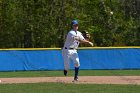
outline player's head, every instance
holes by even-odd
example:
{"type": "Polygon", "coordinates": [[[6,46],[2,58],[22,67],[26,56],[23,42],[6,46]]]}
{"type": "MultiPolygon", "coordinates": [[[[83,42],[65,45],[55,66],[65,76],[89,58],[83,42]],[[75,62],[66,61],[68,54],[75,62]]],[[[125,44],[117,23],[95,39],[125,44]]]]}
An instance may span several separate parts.
{"type": "Polygon", "coordinates": [[[78,25],[78,21],[76,20],[72,20],[72,27],[74,25],[78,25]]]}
{"type": "Polygon", "coordinates": [[[73,20],[72,22],[72,26],[73,30],[77,31],[78,29],[78,21],[77,20],[73,20]]]}

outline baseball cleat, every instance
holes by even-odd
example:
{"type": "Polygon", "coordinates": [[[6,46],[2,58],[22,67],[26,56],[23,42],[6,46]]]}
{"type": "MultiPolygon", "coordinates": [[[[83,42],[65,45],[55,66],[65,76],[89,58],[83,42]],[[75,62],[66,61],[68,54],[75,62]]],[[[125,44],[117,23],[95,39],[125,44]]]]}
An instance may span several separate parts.
{"type": "Polygon", "coordinates": [[[78,82],[78,78],[73,78],[75,79],[71,82],[78,82]]]}
{"type": "Polygon", "coordinates": [[[74,81],[78,81],[78,77],[76,77],[75,76],[74,81]]]}
{"type": "Polygon", "coordinates": [[[67,76],[67,70],[64,70],[64,75],[67,76]]]}

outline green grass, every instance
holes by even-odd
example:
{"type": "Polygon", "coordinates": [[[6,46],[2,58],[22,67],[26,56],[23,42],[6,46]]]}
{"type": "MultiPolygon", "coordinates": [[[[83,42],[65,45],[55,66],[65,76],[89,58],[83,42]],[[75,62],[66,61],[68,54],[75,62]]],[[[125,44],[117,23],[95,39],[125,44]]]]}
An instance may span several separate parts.
{"type": "MultiPolygon", "coordinates": [[[[107,84],[109,85],[101,84],[74,84],[56,83],[30,83],[26,84],[0,84],[0,93],[139,93],[140,89],[140,85],[119,85],[107,84]]],[[[79,75],[82,76],[115,76],[113,75],[120,76],[140,76],[140,70],[80,70],[80,71],[79,75]]],[[[0,77],[48,77],[59,76],[63,76],[63,71],[18,71],[16,72],[0,72],[0,77]]],[[[74,72],[75,71],[71,70],[70,69],[68,77],[69,76],[73,76],[74,72]]]]}
{"type": "Polygon", "coordinates": [[[0,87],[0,93],[138,93],[140,90],[140,86],[136,85],[106,85],[90,84],[71,84],[55,83],[39,83],[35,84],[1,84],[0,87]]]}
{"type": "MultiPolygon", "coordinates": [[[[135,76],[140,76],[140,70],[80,70],[79,72],[79,76],[115,76],[113,75],[118,76],[133,76],[137,75],[135,76]]],[[[0,78],[5,77],[53,77],[57,76],[60,77],[58,76],[63,76],[63,71],[19,71],[15,72],[0,72],[0,78]]],[[[72,76],[74,75],[74,71],[72,70],[70,70],[68,74],[68,76],[72,76]]]]}

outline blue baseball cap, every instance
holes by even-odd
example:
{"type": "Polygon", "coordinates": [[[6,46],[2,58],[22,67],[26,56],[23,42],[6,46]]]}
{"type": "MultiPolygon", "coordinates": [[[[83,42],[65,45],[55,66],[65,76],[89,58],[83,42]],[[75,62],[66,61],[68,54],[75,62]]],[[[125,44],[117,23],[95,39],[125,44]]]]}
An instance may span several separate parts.
{"type": "Polygon", "coordinates": [[[72,23],[72,25],[78,25],[78,21],[77,20],[73,20],[72,23]]]}

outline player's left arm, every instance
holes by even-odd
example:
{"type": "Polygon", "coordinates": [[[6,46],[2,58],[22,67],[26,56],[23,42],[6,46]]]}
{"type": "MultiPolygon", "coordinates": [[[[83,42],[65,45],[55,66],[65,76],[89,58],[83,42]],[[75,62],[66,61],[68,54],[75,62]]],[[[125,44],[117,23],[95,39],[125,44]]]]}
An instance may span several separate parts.
{"type": "Polygon", "coordinates": [[[79,34],[79,36],[76,36],[75,39],[79,41],[81,42],[79,43],[87,43],[92,46],[93,46],[93,43],[88,40],[85,39],[82,34],[79,34]]]}
{"type": "Polygon", "coordinates": [[[85,39],[81,40],[78,40],[82,43],[87,43],[92,46],[94,46],[93,43],[85,39]]]}

